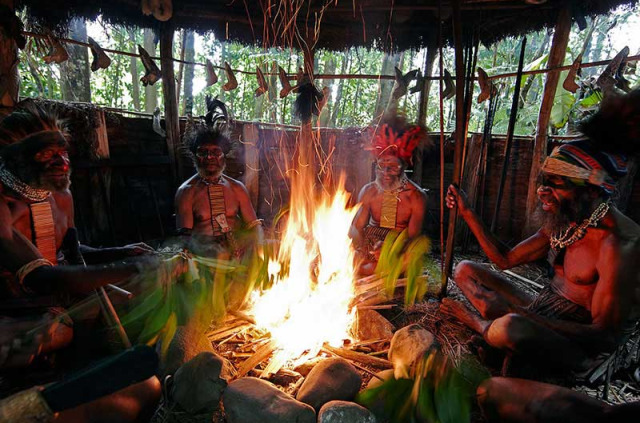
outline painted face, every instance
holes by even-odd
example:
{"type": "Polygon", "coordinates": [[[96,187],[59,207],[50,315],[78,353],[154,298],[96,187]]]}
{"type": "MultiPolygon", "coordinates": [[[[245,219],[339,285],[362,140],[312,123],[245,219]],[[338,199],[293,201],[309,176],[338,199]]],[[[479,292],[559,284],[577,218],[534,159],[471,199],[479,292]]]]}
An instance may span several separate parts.
{"type": "Polygon", "coordinates": [[[215,177],[219,177],[225,169],[225,156],[223,151],[217,144],[206,143],[198,146],[195,153],[198,170],[201,175],[208,178],[215,177]]]}
{"type": "Polygon", "coordinates": [[[555,213],[559,212],[564,204],[575,200],[575,185],[573,184],[567,179],[561,176],[546,173],[542,173],[540,177],[539,186],[537,190],[537,194],[543,210],[547,212],[555,213]]]}
{"type": "Polygon", "coordinates": [[[397,186],[401,179],[404,170],[402,161],[397,157],[393,155],[386,155],[379,157],[376,163],[376,180],[383,189],[391,189],[397,186]]]}

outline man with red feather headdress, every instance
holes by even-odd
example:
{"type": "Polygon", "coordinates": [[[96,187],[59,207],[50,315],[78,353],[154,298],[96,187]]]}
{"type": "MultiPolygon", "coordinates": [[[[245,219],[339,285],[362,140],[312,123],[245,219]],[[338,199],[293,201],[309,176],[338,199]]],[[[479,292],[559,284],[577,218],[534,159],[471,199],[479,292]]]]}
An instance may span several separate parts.
{"type": "Polygon", "coordinates": [[[376,180],[364,186],[359,194],[358,201],[361,206],[353,221],[350,233],[363,261],[359,272],[363,274],[372,274],[379,257],[380,249],[385,238],[390,231],[402,231],[406,229],[409,238],[414,238],[421,233],[427,198],[425,191],[406,177],[405,171],[412,162],[413,152],[420,142],[426,139],[426,131],[421,126],[408,126],[403,117],[396,117],[391,121],[382,124],[373,130],[371,150],[374,156],[376,165],[376,180]]]}

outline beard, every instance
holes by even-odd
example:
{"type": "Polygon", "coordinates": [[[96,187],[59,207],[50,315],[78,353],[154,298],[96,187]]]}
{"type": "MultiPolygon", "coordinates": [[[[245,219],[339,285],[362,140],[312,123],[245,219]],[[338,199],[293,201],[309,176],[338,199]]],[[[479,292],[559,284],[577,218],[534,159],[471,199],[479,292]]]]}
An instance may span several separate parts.
{"type": "Polygon", "coordinates": [[[586,190],[579,190],[574,200],[562,199],[556,212],[550,212],[542,209],[542,205],[539,201],[534,214],[534,219],[545,229],[552,234],[563,230],[573,223],[581,222],[588,217],[592,213],[593,201],[586,190]]]}
{"type": "Polygon", "coordinates": [[[389,180],[385,180],[382,174],[377,174],[376,177],[375,182],[378,187],[384,190],[394,190],[398,188],[402,185],[402,176],[394,176],[389,180]]]}
{"type": "Polygon", "coordinates": [[[223,162],[220,166],[216,166],[215,168],[209,169],[206,163],[202,164],[203,165],[197,164],[197,171],[201,178],[208,180],[215,180],[219,178],[223,173],[226,168],[226,163],[223,162]]]}
{"type": "Polygon", "coordinates": [[[71,171],[69,169],[64,176],[62,170],[56,171],[56,177],[51,174],[52,170],[22,159],[17,159],[6,163],[7,168],[18,178],[23,182],[34,188],[50,191],[63,191],[69,188],[71,171]]]}

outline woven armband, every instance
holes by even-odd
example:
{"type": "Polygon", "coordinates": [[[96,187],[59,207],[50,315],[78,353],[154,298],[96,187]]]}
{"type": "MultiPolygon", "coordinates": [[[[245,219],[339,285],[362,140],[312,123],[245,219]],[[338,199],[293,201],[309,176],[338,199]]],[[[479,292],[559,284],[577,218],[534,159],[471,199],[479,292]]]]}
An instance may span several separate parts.
{"type": "Polygon", "coordinates": [[[47,266],[54,266],[49,260],[42,258],[38,258],[26,264],[19,269],[16,273],[16,277],[19,283],[23,290],[27,292],[32,292],[24,286],[24,281],[27,276],[36,269],[40,267],[47,266]]]}

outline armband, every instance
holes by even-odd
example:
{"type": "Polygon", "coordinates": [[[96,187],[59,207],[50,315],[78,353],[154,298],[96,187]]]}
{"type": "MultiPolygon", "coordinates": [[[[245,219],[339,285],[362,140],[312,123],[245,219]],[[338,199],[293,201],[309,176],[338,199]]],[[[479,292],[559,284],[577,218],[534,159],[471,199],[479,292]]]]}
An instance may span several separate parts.
{"type": "Polygon", "coordinates": [[[16,277],[19,283],[23,290],[30,292],[30,290],[24,286],[24,281],[27,276],[36,269],[40,267],[47,266],[54,266],[49,260],[42,258],[38,258],[26,264],[19,269],[16,273],[16,277]]]}
{"type": "Polygon", "coordinates": [[[248,229],[252,229],[258,226],[263,226],[264,223],[262,219],[256,219],[251,222],[248,223],[247,227],[248,229]]]}

